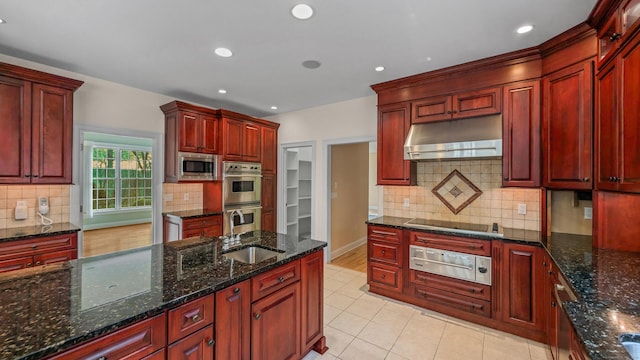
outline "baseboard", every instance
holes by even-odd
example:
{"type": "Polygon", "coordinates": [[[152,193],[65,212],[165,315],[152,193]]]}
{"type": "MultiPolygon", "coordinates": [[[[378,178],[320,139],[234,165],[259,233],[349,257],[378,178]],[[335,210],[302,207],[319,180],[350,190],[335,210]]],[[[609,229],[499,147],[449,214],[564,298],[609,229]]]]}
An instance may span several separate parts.
{"type": "Polygon", "coordinates": [[[86,224],[83,226],[83,230],[94,230],[115,227],[133,225],[147,223],[151,223],[153,219],[150,218],[146,219],[140,219],[120,221],[100,223],[98,224],[86,224]]]}
{"type": "Polygon", "coordinates": [[[362,245],[366,244],[367,240],[367,237],[365,236],[353,242],[341,247],[341,248],[331,251],[331,259],[333,260],[342,255],[362,245]]]}

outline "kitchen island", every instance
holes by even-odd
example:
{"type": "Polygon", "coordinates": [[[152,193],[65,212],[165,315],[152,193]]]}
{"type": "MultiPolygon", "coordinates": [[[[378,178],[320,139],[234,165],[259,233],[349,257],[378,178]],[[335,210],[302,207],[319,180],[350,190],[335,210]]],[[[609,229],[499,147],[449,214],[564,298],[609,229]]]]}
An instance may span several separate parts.
{"type": "MultiPolygon", "coordinates": [[[[247,288],[245,299],[252,307],[287,289],[296,290],[294,319],[302,321],[300,344],[293,344],[300,357],[311,349],[326,350],[322,333],[322,249],[327,243],[264,231],[257,231],[242,235],[239,242],[231,245],[218,238],[198,237],[112,254],[58,263],[0,274],[0,359],[38,359],[88,346],[106,336],[132,327],[141,322],[153,319],[156,328],[144,337],[158,337],[160,342],[151,351],[165,358],[165,345],[169,348],[180,342],[171,344],[171,331],[172,311],[205,299],[208,307],[213,308],[213,297],[229,289],[237,293],[247,288]],[[275,250],[276,255],[253,264],[245,263],[226,255],[231,251],[249,247],[275,250]],[[319,323],[320,333],[309,334],[311,327],[319,323]],[[319,316],[319,320],[308,318],[308,314],[319,316]]],[[[240,308],[244,318],[259,313],[253,308],[240,308]]],[[[241,329],[246,337],[235,341],[248,343],[252,328],[241,329]]],[[[191,314],[189,320],[197,323],[205,317],[191,314]]],[[[192,336],[217,324],[218,318],[212,323],[192,336]]],[[[211,347],[216,341],[211,337],[207,342],[211,347]]],[[[274,320],[265,313],[264,320],[274,320]]],[[[223,303],[216,298],[216,307],[223,303]]]]}

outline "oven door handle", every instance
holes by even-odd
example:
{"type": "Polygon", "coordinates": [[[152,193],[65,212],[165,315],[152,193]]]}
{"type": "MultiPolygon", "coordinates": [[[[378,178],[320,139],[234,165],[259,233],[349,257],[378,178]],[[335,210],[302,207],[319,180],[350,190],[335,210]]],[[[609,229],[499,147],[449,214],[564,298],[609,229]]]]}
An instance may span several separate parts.
{"type": "Polygon", "coordinates": [[[229,177],[239,178],[243,177],[248,178],[261,178],[262,176],[263,175],[249,174],[242,174],[238,175],[230,174],[226,174],[225,173],[224,178],[231,178],[229,177]]]}
{"type": "Polygon", "coordinates": [[[448,266],[465,269],[466,270],[473,270],[473,267],[470,267],[462,265],[444,262],[433,260],[415,257],[412,257],[412,259],[420,261],[428,262],[436,264],[448,266]]]}

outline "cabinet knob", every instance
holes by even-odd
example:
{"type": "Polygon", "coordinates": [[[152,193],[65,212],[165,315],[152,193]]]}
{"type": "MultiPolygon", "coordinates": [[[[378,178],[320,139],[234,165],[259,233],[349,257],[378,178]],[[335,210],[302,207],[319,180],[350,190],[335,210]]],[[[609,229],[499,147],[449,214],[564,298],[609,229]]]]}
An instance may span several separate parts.
{"type": "Polygon", "coordinates": [[[382,250],[381,253],[383,255],[385,255],[386,251],[384,250],[382,250]]]}
{"type": "Polygon", "coordinates": [[[199,316],[200,315],[196,314],[194,315],[193,315],[191,319],[192,319],[193,322],[197,322],[199,320],[199,316]]]}
{"type": "Polygon", "coordinates": [[[212,346],[215,344],[215,340],[214,339],[210,339],[207,341],[207,345],[211,347],[212,346]]]}
{"type": "Polygon", "coordinates": [[[37,245],[32,245],[32,250],[36,250],[37,249],[37,245]]]}
{"type": "Polygon", "coordinates": [[[32,265],[32,263],[30,262],[26,264],[26,267],[31,267],[32,265]]]}
{"type": "Polygon", "coordinates": [[[107,357],[105,356],[101,356],[96,360],[107,360],[107,357]]]}
{"type": "Polygon", "coordinates": [[[589,177],[585,177],[581,180],[584,182],[588,182],[589,181],[589,177]]]}
{"type": "Polygon", "coordinates": [[[508,177],[504,177],[503,179],[504,181],[508,181],[510,179],[508,177]]]}
{"type": "Polygon", "coordinates": [[[38,261],[34,264],[37,265],[41,265],[41,261],[38,261]]]}
{"type": "Polygon", "coordinates": [[[29,174],[25,174],[24,177],[27,178],[32,176],[29,174]]]}
{"type": "Polygon", "coordinates": [[[40,176],[37,174],[31,176],[35,177],[33,178],[37,178],[40,176]]]}
{"type": "Polygon", "coordinates": [[[382,277],[380,278],[385,279],[386,276],[384,274],[380,276],[382,277]]]}
{"type": "Polygon", "coordinates": [[[447,114],[452,114],[452,111],[447,111],[447,114]]]}
{"type": "Polygon", "coordinates": [[[552,301],[551,304],[552,307],[556,307],[556,305],[557,305],[555,301],[552,301]]]}
{"type": "Polygon", "coordinates": [[[255,319],[258,320],[261,318],[261,314],[260,313],[256,313],[254,316],[255,319]]]}
{"type": "Polygon", "coordinates": [[[619,33],[613,32],[615,33],[612,33],[610,37],[609,36],[610,41],[614,42],[614,41],[618,40],[621,36],[621,34],[619,33]]]}
{"type": "Polygon", "coordinates": [[[232,291],[236,294],[240,292],[240,288],[236,288],[232,291]]]}
{"type": "Polygon", "coordinates": [[[284,281],[284,276],[283,278],[282,276],[278,278],[278,282],[281,283],[284,281]]]}

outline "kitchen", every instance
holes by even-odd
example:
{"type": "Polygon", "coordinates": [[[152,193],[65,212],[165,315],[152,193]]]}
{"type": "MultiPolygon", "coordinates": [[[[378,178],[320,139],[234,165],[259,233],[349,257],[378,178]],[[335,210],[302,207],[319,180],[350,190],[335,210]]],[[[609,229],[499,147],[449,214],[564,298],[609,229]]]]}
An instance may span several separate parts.
{"type": "MultiPolygon", "coordinates": [[[[2,61],[64,75],[78,79],[85,80],[85,84],[79,89],[74,98],[74,119],[80,119],[98,124],[108,124],[134,130],[144,131],[150,128],[157,128],[157,123],[150,127],[143,122],[139,123],[128,121],[132,114],[143,119],[154,119],[154,123],[161,122],[157,106],[171,102],[175,98],[125,87],[58,69],[3,55],[2,61]],[[94,94],[98,93],[104,95],[98,99],[87,95],[89,90],[94,94]],[[147,106],[140,101],[141,98],[148,99],[154,106],[147,106]],[[95,112],[87,113],[89,103],[95,112]],[[127,117],[122,112],[127,104],[127,117]],[[115,92],[109,89],[118,89],[115,92]]],[[[335,128],[340,128],[340,136],[356,138],[366,132],[367,135],[376,134],[376,103],[380,101],[375,96],[371,96],[333,105],[327,105],[313,111],[299,111],[270,117],[281,125],[278,135],[280,143],[306,140],[305,136],[298,131],[300,127],[307,127],[319,144],[322,139],[335,137],[330,126],[325,121],[333,117],[326,114],[349,111],[354,122],[339,123],[335,128]],[[293,124],[294,119],[298,124],[293,124]]],[[[517,206],[524,200],[528,211],[521,220],[513,211],[511,216],[500,216],[501,219],[511,220],[513,228],[522,221],[523,226],[543,228],[544,217],[535,218],[536,209],[545,208],[542,199],[520,194],[517,190],[513,190],[514,194],[510,206],[517,206]]],[[[410,217],[422,217],[428,213],[438,213],[428,207],[442,206],[438,203],[424,204],[424,208],[410,206],[408,215],[404,214],[404,189],[385,186],[385,195],[392,197],[395,201],[385,204],[384,214],[389,216],[410,217]],[[420,216],[412,215],[410,211],[421,212],[420,216]]],[[[597,220],[599,209],[611,212],[610,217],[622,219],[629,216],[612,205],[626,197],[613,193],[602,193],[600,201],[606,206],[601,208],[594,206],[593,218],[597,220]]],[[[318,201],[315,205],[316,220],[312,233],[314,238],[324,239],[326,231],[323,224],[325,221],[323,213],[324,204],[322,187],[316,187],[318,201]]],[[[416,204],[422,196],[417,188],[405,188],[411,204],[416,204]]],[[[323,151],[316,151],[318,173],[322,173],[323,151]]],[[[419,164],[418,183],[421,172],[425,174],[434,171],[424,169],[425,165],[419,164]]],[[[597,230],[605,233],[616,230],[602,225],[597,230]]],[[[482,209],[472,209],[479,204],[471,202],[469,210],[479,211],[478,215],[481,216],[482,209]]],[[[72,217],[78,214],[69,213],[69,222],[75,223],[72,217]]],[[[448,175],[448,171],[441,168],[442,175],[448,175]]],[[[7,204],[7,208],[13,209],[14,204],[7,204]]],[[[462,175],[469,176],[462,168],[462,175]]],[[[535,190],[525,190],[525,192],[535,192],[535,190]]],[[[481,170],[484,165],[478,164],[481,170]]],[[[30,218],[35,218],[35,212],[30,218]]],[[[602,236],[601,241],[607,241],[602,236]]],[[[491,200],[498,200],[496,196],[491,200]]],[[[483,201],[483,197],[476,201],[483,201]]]]}

